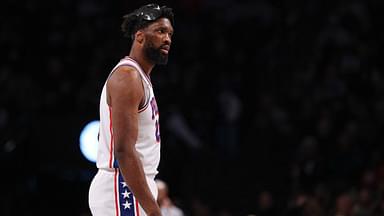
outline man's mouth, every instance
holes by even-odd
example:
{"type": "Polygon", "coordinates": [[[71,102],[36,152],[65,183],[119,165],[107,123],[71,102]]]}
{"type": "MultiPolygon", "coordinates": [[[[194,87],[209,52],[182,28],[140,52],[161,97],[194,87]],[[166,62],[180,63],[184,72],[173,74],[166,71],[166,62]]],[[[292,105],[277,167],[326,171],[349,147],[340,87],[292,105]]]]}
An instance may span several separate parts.
{"type": "Polygon", "coordinates": [[[162,53],[167,54],[169,53],[169,47],[170,49],[169,45],[163,45],[165,46],[161,46],[160,49],[162,53]]]}

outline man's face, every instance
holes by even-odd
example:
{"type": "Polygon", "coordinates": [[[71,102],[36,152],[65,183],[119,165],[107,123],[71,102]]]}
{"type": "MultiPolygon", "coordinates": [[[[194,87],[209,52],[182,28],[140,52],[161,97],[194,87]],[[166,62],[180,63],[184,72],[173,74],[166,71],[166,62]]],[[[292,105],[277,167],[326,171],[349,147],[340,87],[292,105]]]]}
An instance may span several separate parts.
{"type": "Polygon", "coordinates": [[[166,64],[168,60],[168,53],[170,49],[172,34],[173,36],[173,28],[171,22],[166,18],[160,18],[148,26],[144,29],[145,37],[145,41],[143,49],[145,54],[148,59],[155,64],[166,64]]]}

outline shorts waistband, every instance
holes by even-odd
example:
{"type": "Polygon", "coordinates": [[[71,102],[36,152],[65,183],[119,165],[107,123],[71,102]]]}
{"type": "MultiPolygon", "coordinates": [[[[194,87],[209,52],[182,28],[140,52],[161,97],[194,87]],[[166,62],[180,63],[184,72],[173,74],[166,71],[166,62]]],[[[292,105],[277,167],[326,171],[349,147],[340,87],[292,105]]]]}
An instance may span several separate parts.
{"type": "MultiPolygon", "coordinates": [[[[119,168],[98,168],[99,172],[100,171],[111,173],[115,173],[116,170],[119,170],[119,168]]],[[[145,175],[147,179],[155,179],[155,176],[157,175],[153,174],[148,174],[146,175],[145,175]]]]}

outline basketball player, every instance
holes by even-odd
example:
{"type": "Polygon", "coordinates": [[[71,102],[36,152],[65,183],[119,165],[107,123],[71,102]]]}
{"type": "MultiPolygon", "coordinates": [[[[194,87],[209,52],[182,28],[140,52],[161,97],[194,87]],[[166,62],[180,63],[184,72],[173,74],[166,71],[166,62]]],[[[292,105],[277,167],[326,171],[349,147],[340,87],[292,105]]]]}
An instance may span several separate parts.
{"type": "Polygon", "coordinates": [[[158,191],[154,180],[157,173],[160,157],[159,114],[150,78],[151,71],[156,64],[166,64],[171,43],[171,39],[173,32],[173,14],[172,9],[165,6],[160,7],[156,3],[143,6],[124,16],[122,27],[124,35],[133,39],[129,55],[121,59],[119,63],[113,68],[103,88],[100,101],[100,129],[97,162],[98,171],[91,184],[89,192],[89,203],[91,211],[94,216],[146,216],[159,216],[161,212],[156,200],[158,191]]]}

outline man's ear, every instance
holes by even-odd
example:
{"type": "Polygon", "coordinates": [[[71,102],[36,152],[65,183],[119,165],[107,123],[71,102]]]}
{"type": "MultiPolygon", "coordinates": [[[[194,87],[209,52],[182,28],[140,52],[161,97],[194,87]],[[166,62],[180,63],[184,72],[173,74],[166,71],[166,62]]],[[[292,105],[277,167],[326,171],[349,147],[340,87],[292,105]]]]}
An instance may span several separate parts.
{"type": "Polygon", "coordinates": [[[142,44],[144,40],[144,32],[140,30],[136,32],[135,35],[136,41],[140,44],[142,44]]]}

